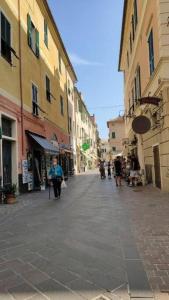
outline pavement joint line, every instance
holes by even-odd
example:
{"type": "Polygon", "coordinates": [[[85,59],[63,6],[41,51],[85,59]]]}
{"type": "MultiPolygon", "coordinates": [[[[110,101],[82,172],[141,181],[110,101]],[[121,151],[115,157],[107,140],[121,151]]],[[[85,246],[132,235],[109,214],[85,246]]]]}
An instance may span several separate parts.
{"type": "MultiPolygon", "coordinates": [[[[50,298],[44,294],[35,286],[20,274],[20,276],[23,280],[24,281],[35,290],[44,297],[48,300],[50,300],[50,298]]],[[[31,294],[31,297],[25,299],[25,300],[30,299],[32,299],[30,298],[34,296],[35,295],[32,296],[31,294]]]]}
{"type": "Polygon", "coordinates": [[[127,283],[128,282],[124,282],[124,283],[112,290],[111,289],[111,293],[113,293],[120,289],[122,287],[126,285],[127,283]]]}

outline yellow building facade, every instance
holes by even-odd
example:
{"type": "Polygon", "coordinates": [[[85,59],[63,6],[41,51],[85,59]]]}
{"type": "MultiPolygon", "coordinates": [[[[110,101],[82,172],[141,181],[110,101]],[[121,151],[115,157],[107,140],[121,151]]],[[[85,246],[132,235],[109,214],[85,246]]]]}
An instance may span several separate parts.
{"type": "Polygon", "coordinates": [[[29,179],[23,179],[23,175],[28,177],[35,188],[41,185],[47,172],[46,161],[49,160],[49,156],[59,154],[59,147],[61,144],[63,160],[66,168],[67,162],[65,159],[66,153],[70,153],[69,118],[68,96],[69,92],[68,85],[68,77],[72,87],[77,80],[76,75],[72,66],[60,35],[46,0],[7,0],[0,3],[0,21],[1,19],[0,42],[1,51],[0,58],[0,125],[2,133],[0,152],[0,175],[4,184],[15,183],[19,186],[21,190],[26,190],[29,185],[29,179]],[[27,170],[27,174],[25,173],[23,164],[27,170]],[[7,148],[9,155],[5,155],[7,148]]]}
{"type": "Polygon", "coordinates": [[[164,1],[160,0],[125,0],[124,5],[119,62],[119,70],[124,73],[125,118],[126,132],[126,138],[125,146],[127,149],[127,153],[137,153],[143,174],[146,182],[151,183],[165,191],[169,191],[169,22],[168,18],[169,4],[169,0],[164,1]],[[133,131],[132,127],[133,121],[138,116],[146,116],[150,121],[150,130],[144,134],[138,134],[133,131]],[[146,102],[142,101],[146,98],[146,102]]]}

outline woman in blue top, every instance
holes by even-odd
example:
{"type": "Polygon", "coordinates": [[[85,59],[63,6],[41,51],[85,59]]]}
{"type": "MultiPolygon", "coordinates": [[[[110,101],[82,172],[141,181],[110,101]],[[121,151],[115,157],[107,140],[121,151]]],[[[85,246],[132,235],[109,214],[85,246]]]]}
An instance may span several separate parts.
{"type": "Polygon", "coordinates": [[[59,196],[60,199],[61,191],[61,184],[63,180],[63,172],[62,168],[58,163],[58,162],[57,158],[53,158],[52,163],[52,167],[50,169],[49,174],[51,181],[52,179],[53,185],[53,186],[55,198],[56,200],[59,196]]]}

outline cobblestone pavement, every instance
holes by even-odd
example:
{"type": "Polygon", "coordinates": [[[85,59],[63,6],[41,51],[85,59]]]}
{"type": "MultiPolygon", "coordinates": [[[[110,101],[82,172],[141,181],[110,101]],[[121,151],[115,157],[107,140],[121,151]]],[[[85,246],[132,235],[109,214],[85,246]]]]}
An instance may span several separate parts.
{"type": "Polygon", "coordinates": [[[60,200],[48,200],[48,191],[28,194],[18,197],[18,203],[14,205],[0,205],[0,300],[13,299],[24,300],[28,299],[35,300],[43,299],[70,300],[95,299],[100,300],[109,299],[113,300],[148,299],[169,300],[169,224],[168,220],[169,208],[169,196],[151,187],[130,188],[125,186],[116,188],[112,180],[101,181],[98,175],[94,171],[85,175],[81,175],[71,179],[60,200]]]}

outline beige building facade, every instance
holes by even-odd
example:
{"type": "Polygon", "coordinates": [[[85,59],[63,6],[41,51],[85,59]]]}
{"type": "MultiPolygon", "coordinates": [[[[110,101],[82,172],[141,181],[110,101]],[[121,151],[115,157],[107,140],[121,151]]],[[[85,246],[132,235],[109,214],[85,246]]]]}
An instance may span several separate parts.
{"type": "Polygon", "coordinates": [[[119,154],[122,154],[123,148],[123,144],[122,142],[125,137],[125,126],[124,117],[117,117],[117,118],[110,120],[107,122],[107,126],[109,130],[109,146],[112,157],[113,158],[119,154]]]}
{"type": "Polygon", "coordinates": [[[169,0],[124,0],[124,6],[119,65],[119,71],[124,72],[124,93],[125,111],[126,139],[125,143],[128,153],[137,153],[143,174],[145,174],[145,182],[151,183],[165,191],[169,191],[169,21],[168,17],[169,7],[169,0]],[[136,134],[132,128],[132,123],[136,116],[145,116],[151,121],[149,131],[143,134],[136,134]],[[146,99],[146,102],[141,101],[146,99]]]}
{"type": "Polygon", "coordinates": [[[101,160],[107,162],[108,162],[112,160],[112,151],[110,147],[109,142],[108,140],[102,139],[100,142],[101,159],[101,160]]]}
{"type": "Polygon", "coordinates": [[[76,169],[77,173],[85,172],[86,170],[95,168],[97,164],[98,158],[98,153],[97,149],[98,143],[97,144],[98,135],[97,126],[94,115],[92,117],[89,113],[87,108],[85,104],[81,93],[75,87],[75,117],[76,139],[76,169]]]}

